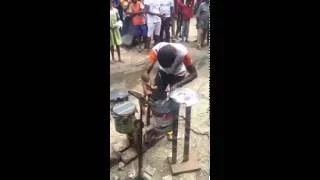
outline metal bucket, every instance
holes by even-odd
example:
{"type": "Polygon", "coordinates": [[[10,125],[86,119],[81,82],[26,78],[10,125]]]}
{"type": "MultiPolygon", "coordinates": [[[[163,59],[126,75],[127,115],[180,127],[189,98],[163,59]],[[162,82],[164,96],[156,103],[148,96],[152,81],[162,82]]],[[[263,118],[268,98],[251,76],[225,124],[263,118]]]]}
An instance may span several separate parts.
{"type": "Polygon", "coordinates": [[[115,121],[115,127],[116,131],[122,134],[128,134],[133,132],[134,127],[133,123],[135,120],[135,112],[136,108],[134,104],[133,103],[128,101],[123,101],[125,102],[120,102],[115,104],[113,108],[111,110],[111,114],[115,121]]]}
{"type": "Polygon", "coordinates": [[[179,104],[178,104],[173,101],[169,100],[160,100],[154,102],[151,107],[152,112],[155,119],[155,126],[158,130],[169,131],[172,127],[174,119],[176,119],[178,118],[178,114],[179,104]]]}

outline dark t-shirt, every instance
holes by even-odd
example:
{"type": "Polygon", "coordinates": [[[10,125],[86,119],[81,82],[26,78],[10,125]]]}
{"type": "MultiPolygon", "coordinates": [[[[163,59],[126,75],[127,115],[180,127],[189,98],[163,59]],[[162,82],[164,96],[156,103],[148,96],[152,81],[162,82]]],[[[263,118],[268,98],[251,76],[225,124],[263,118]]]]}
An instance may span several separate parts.
{"type": "Polygon", "coordinates": [[[119,5],[116,7],[120,6],[120,0],[113,0],[113,2],[115,5],[119,5]]]}
{"type": "Polygon", "coordinates": [[[205,2],[202,2],[199,7],[197,11],[197,16],[199,19],[199,23],[200,27],[204,29],[208,29],[209,27],[209,19],[210,15],[209,4],[205,2]]]}

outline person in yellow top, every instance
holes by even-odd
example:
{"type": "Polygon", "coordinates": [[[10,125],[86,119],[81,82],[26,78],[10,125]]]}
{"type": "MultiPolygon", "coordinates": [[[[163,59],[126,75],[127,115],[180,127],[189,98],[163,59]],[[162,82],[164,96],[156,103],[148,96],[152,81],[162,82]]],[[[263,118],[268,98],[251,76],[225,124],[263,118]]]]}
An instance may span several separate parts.
{"type": "Polygon", "coordinates": [[[117,51],[118,57],[118,61],[120,62],[124,62],[121,60],[120,51],[120,46],[122,42],[122,40],[120,32],[120,28],[118,24],[119,21],[120,23],[120,17],[117,9],[112,6],[112,1],[110,1],[110,38],[110,49],[112,57],[112,62],[110,63],[114,63],[115,62],[114,55],[114,48],[115,46],[117,51]]]}

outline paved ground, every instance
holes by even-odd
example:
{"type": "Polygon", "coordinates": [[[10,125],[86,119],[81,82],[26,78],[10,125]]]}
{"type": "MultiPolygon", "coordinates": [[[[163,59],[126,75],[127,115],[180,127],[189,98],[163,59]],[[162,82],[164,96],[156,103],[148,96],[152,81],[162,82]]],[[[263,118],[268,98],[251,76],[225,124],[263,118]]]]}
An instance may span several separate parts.
{"type": "MultiPolygon", "coordinates": [[[[173,180],[183,179],[184,180],[190,180],[194,179],[199,180],[207,180],[209,175],[209,157],[210,153],[209,138],[209,87],[209,51],[207,47],[201,50],[196,49],[196,43],[191,41],[196,40],[195,20],[193,18],[190,25],[190,43],[186,44],[184,43],[188,48],[192,55],[192,57],[198,71],[198,78],[185,86],[198,92],[200,96],[200,102],[192,107],[192,111],[190,148],[190,152],[196,154],[201,167],[200,171],[193,173],[188,173],[172,177],[173,180]]],[[[140,53],[135,49],[128,50],[122,49],[124,64],[121,63],[111,64],[110,71],[110,89],[119,88],[124,88],[141,92],[142,90],[139,80],[143,66],[146,60],[147,51],[140,53]]],[[[171,142],[164,138],[144,154],[144,166],[150,165],[150,166],[158,169],[151,179],[160,180],[165,176],[170,175],[170,171],[166,159],[169,154],[171,154],[171,142]]],[[[110,170],[111,177],[117,176],[121,179],[126,179],[130,171],[137,170],[137,159],[125,166],[122,171],[118,171],[118,165],[116,165],[112,168],[110,170]]],[[[178,160],[182,158],[183,146],[183,138],[178,139],[178,160]]],[[[184,122],[182,117],[179,123],[179,133],[182,138],[184,134],[184,122]]],[[[114,127],[113,120],[111,120],[111,142],[118,134],[115,132],[114,127]]],[[[185,112],[182,109],[181,112],[185,112]]]]}

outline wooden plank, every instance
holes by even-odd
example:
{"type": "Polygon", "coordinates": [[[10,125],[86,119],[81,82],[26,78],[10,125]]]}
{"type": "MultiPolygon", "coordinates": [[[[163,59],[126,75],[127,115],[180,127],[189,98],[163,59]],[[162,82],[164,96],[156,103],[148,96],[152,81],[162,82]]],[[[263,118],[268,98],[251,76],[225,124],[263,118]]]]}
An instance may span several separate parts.
{"type": "Polygon", "coordinates": [[[171,164],[171,159],[172,158],[168,157],[168,161],[171,168],[172,175],[177,175],[183,173],[191,172],[196,171],[201,169],[201,168],[198,163],[195,157],[195,156],[190,154],[189,161],[183,162],[181,163],[171,164]]]}
{"type": "Polygon", "coordinates": [[[121,154],[121,160],[126,164],[127,164],[136,158],[138,154],[137,153],[135,149],[134,148],[130,148],[128,149],[121,154]]]}

